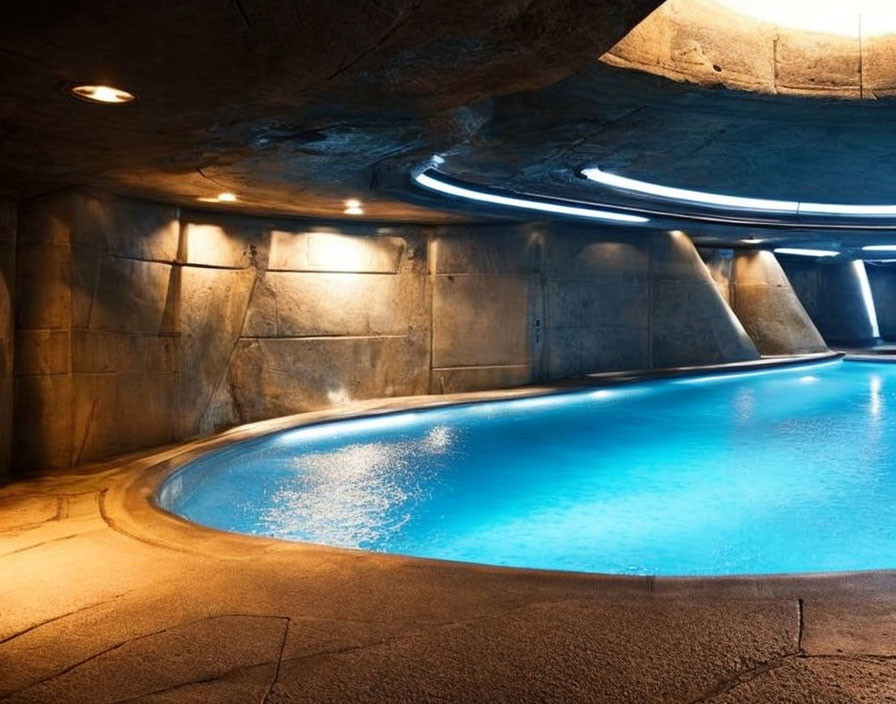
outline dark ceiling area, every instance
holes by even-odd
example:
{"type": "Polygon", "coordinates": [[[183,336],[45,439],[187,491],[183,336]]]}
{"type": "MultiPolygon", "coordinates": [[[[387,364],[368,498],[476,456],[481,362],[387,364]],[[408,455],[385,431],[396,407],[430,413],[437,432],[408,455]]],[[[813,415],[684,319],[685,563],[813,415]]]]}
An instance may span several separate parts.
{"type": "Polygon", "coordinates": [[[389,159],[417,160],[465,142],[481,127],[482,110],[469,107],[505,94],[548,86],[583,69],[659,4],[660,0],[477,0],[457,3],[440,0],[352,0],[336,2],[292,2],[288,0],[247,0],[6,2],[0,33],[0,133],[0,190],[14,197],[25,197],[70,184],[95,185],[188,204],[225,190],[238,193],[244,210],[332,216],[342,213],[345,198],[363,198],[368,218],[434,220],[447,217],[371,194],[373,166],[389,159]],[[60,90],[68,82],[112,84],[136,94],[136,102],[107,107],[75,101],[60,90]]]}
{"type": "MultiPolygon", "coordinates": [[[[457,178],[516,191],[571,199],[627,202],[577,175],[581,167],[598,165],[626,176],[667,185],[755,197],[846,203],[896,203],[896,103],[761,95],[686,84],[602,64],[597,59],[659,5],[661,0],[479,0],[457,3],[432,0],[394,0],[327,3],[248,0],[33,2],[7,2],[0,32],[0,194],[25,198],[79,183],[191,206],[226,190],[240,199],[227,207],[247,212],[342,218],[346,199],[362,200],[365,219],[434,222],[487,217],[489,211],[451,207],[452,203],[416,193],[407,175],[437,153],[445,159],[442,170],[457,178]],[[135,103],[97,106],[72,99],[62,88],[72,83],[112,83],[136,94],[135,103]]],[[[698,227],[702,240],[712,243],[714,226],[698,227]]],[[[722,239],[734,237],[723,227],[716,234],[722,239]]]]}

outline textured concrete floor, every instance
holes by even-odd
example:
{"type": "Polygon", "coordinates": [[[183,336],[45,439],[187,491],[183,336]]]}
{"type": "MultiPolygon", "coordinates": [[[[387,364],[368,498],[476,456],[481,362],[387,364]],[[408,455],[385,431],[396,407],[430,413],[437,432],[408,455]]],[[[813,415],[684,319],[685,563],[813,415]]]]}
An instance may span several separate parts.
{"type": "MultiPolygon", "coordinates": [[[[5,702],[545,702],[896,702],[896,572],[795,578],[687,579],[620,578],[499,569],[378,555],[224,534],[187,524],[152,508],[145,498],[185,449],[176,448],[149,456],[35,478],[0,488],[0,701],[5,702]]],[[[222,440],[185,446],[188,455],[222,440]]]]}

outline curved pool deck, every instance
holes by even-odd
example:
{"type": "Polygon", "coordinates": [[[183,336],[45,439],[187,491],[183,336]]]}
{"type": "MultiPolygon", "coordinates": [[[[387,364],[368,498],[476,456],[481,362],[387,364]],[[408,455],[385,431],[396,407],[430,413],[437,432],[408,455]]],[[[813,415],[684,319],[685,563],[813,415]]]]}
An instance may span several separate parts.
{"type": "MultiPolygon", "coordinates": [[[[0,488],[0,702],[309,702],[394,701],[797,702],[896,701],[896,571],[761,577],[697,578],[623,577],[502,568],[378,554],[232,534],[194,525],[156,508],[150,500],[165,476],[188,460],[217,447],[282,428],[329,419],[474,400],[515,397],[551,390],[532,388],[501,392],[373,401],[236,428],[216,437],[68,471],[42,475],[0,488]]],[[[605,384],[631,375],[593,379],[605,384]]]]}

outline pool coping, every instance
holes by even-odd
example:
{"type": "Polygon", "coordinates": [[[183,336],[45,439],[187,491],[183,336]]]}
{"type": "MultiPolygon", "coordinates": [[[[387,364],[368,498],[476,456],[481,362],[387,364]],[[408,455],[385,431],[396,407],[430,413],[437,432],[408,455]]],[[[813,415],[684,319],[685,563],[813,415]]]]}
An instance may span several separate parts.
{"type": "Polygon", "coordinates": [[[845,357],[839,352],[809,354],[701,367],[686,367],[638,372],[611,372],[545,385],[441,395],[410,396],[353,402],[343,406],[277,418],[238,426],[213,436],[185,442],[116,466],[116,478],[100,496],[100,509],[104,519],[114,529],[134,539],[163,548],[238,562],[263,556],[288,560],[304,554],[322,558],[370,561],[389,567],[414,566],[453,571],[460,570],[525,579],[582,580],[624,592],[681,594],[708,590],[754,597],[758,594],[790,593],[797,587],[804,593],[825,593],[843,588],[877,591],[896,587],[896,568],[844,572],[706,576],[640,576],[511,567],[375,552],[224,531],[190,521],[166,510],[155,501],[164,482],[183,466],[202,455],[275,432],[333,421],[374,417],[408,411],[455,406],[481,402],[521,399],[652,380],[708,374],[721,374],[819,364],[845,357]]]}

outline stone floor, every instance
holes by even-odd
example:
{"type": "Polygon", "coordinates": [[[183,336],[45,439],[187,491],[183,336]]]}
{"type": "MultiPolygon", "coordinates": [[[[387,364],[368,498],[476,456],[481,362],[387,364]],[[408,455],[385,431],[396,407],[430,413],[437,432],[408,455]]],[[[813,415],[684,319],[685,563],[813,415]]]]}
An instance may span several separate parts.
{"type": "Polygon", "coordinates": [[[163,474],[184,457],[266,427],[86,468],[36,477],[0,488],[0,702],[153,702],[683,702],[896,702],[896,572],[790,578],[694,579],[627,578],[502,569],[378,555],[226,534],[191,525],[153,508],[146,499],[163,474]]]}

